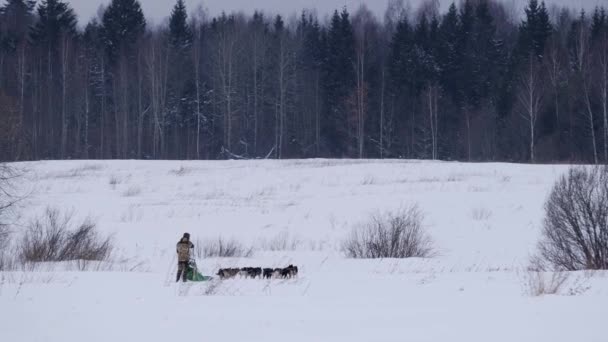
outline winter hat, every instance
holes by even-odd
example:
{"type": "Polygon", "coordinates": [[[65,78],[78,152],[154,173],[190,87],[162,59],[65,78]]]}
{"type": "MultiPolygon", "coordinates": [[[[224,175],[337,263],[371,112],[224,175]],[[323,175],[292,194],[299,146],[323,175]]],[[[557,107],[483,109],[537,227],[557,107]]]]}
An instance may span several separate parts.
{"type": "Polygon", "coordinates": [[[190,238],[190,234],[188,233],[184,233],[183,238],[189,239],[190,238]]]}

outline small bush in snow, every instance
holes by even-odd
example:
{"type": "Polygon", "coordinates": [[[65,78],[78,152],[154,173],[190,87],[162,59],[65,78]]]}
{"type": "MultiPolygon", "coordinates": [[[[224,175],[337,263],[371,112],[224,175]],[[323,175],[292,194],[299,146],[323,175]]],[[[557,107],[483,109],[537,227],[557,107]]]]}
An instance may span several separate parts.
{"type": "Polygon", "coordinates": [[[128,197],[132,197],[137,196],[141,194],[141,188],[137,186],[130,186],[123,194],[123,196],[128,197]]]}
{"type": "Polygon", "coordinates": [[[201,242],[200,240],[195,243],[195,256],[206,258],[215,257],[243,257],[247,258],[253,255],[253,247],[246,247],[235,239],[226,240],[220,237],[215,240],[205,240],[201,242]]]}
{"type": "Polygon", "coordinates": [[[4,251],[8,246],[10,241],[10,231],[8,227],[9,226],[0,225],[0,251],[4,251]]]}
{"type": "Polygon", "coordinates": [[[422,223],[424,217],[416,205],[399,211],[372,215],[368,221],[354,228],[349,238],[343,242],[342,249],[348,257],[355,258],[397,258],[420,257],[430,257],[434,255],[434,250],[432,240],[425,232],[422,223]]]}
{"type": "Polygon", "coordinates": [[[589,167],[576,167],[572,168],[556,182],[545,205],[545,215],[541,240],[538,245],[539,253],[533,261],[536,267],[541,269],[550,268],[562,270],[608,269],[608,167],[604,166],[589,167]]]}
{"type": "Polygon", "coordinates": [[[96,225],[92,220],[88,219],[74,225],[72,214],[61,214],[57,209],[47,209],[45,213],[31,222],[28,226],[22,239],[17,246],[20,261],[24,263],[80,260],[91,261],[104,261],[109,259],[113,250],[113,242],[111,238],[100,236],[96,229],[96,225]]]}
{"type": "Polygon", "coordinates": [[[170,170],[169,173],[178,176],[182,176],[190,172],[191,171],[190,169],[183,166],[179,166],[181,167],[178,169],[170,170]]]}
{"type": "Polygon", "coordinates": [[[14,256],[10,248],[11,242],[11,233],[8,227],[4,225],[0,225],[0,271],[7,270],[11,269],[13,265],[14,261],[14,256]]]}
{"type": "Polygon", "coordinates": [[[259,248],[266,251],[293,251],[297,249],[300,245],[301,241],[295,237],[291,237],[288,232],[281,232],[274,237],[270,239],[266,239],[260,240],[259,248]]]}
{"type": "Polygon", "coordinates": [[[474,208],[471,212],[471,217],[473,220],[480,221],[485,221],[490,219],[492,215],[492,211],[488,209],[481,207],[477,208],[474,208]]]}
{"type": "Polygon", "coordinates": [[[9,164],[0,162],[0,229],[4,229],[5,233],[8,231],[7,225],[14,213],[13,210],[23,198],[23,196],[19,195],[17,185],[18,181],[25,171],[17,169],[9,164]]]}
{"type": "Polygon", "coordinates": [[[559,293],[569,277],[568,273],[564,272],[559,272],[547,273],[535,271],[528,271],[528,272],[525,278],[525,291],[528,296],[538,296],[555,294],[559,293]]]}
{"type": "Polygon", "coordinates": [[[113,190],[114,189],[115,189],[117,184],[120,184],[121,182],[121,181],[117,176],[113,175],[112,175],[109,180],[109,184],[113,190]]]}

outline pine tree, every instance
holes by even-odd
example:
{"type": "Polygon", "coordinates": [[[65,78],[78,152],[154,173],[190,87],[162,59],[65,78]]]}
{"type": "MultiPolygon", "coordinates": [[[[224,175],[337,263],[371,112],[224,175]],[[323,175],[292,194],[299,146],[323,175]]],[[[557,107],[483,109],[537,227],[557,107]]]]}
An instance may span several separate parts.
{"type": "Polygon", "coordinates": [[[187,50],[192,45],[192,32],[187,22],[187,11],[183,0],[177,0],[172,12],[169,22],[170,37],[171,47],[179,51],[187,50]]]}
{"type": "Polygon", "coordinates": [[[58,0],[43,0],[39,6],[37,11],[38,15],[38,21],[34,27],[32,33],[32,38],[39,43],[44,41],[48,44],[53,45],[57,44],[57,41],[62,33],[76,34],[76,26],[77,20],[72,8],[70,8],[68,4],[58,0]]]}
{"type": "Polygon", "coordinates": [[[345,156],[348,144],[347,140],[346,123],[347,112],[346,103],[348,97],[354,87],[355,79],[353,66],[354,58],[354,36],[348,13],[345,8],[340,14],[335,10],[327,35],[327,56],[324,67],[325,78],[324,83],[325,89],[326,115],[322,127],[322,133],[327,149],[331,156],[338,157],[345,156]]]}
{"type": "Polygon", "coordinates": [[[391,76],[394,87],[398,92],[403,91],[413,79],[414,72],[411,63],[414,45],[414,41],[412,29],[405,15],[397,24],[395,32],[391,40],[390,47],[391,52],[390,65],[391,76]]]}
{"type": "Polygon", "coordinates": [[[145,30],[146,22],[140,3],[136,0],[112,0],[103,15],[102,23],[103,27],[103,34],[107,52],[110,58],[111,62],[115,61],[121,53],[128,54],[128,50],[134,45],[137,40],[145,30]]]}
{"type": "Polygon", "coordinates": [[[461,105],[462,98],[460,95],[460,81],[458,78],[459,73],[461,72],[463,56],[462,45],[458,43],[459,39],[460,26],[457,9],[453,2],[449,8],[447,14],[444,16],[439,29],[439,42],[438,61],[441,71],[441,82],[445,90],[449,95],[453,103],[459,106],[461,105]]]}
{"type": "Polygon", "coordinates": [[[76,34],[76,16],[68,4],[58,0],[43,0],[37,8],[38,20],[31,33],[32,41],[45,53],[46,63],[46,85],[45,83],[47,117],[51,119],[49,125],[51,134],[49,142],[59,146],[59,151],[50,152],[61,158],[67,157],[69,111],[68,107],[69,77],[71,71],[73,43],[72,39],[76,34]],[[59,134],[60,139],[56,140],[59,134]]]}
{"type": "Polygon", "coordinates": [[[98,158],[105,158],[106,128],[108,105],[108,79],[107,62],[102,34],[102,27],[95,19],[85,27],[84,33],[82,38],[83,42],[84,54],[87,64],[87,68],[85,77],[88,81],[87,86],[90,97],[86,105],[85,112],[86,116],[85,127],[87,131],[95,131],[95,135],[86,132],[87,136],[85,140],[86,155],[90,152],[98,158]]]}
{"type": "Polygon", "coordinates": [[[591,31],[591,38],[593,42],[597,41],[601,36],[604,32],[608,26],[608,19],[606,13],[605,7],[596,7],[592,18],[591,31]]]}
{"type": "Polygon", "coordinates": [[[487,99],[491,95],[497,81],[501,52],[501,43],[495,38],[496,30],[493,19],[489,11],[488,3],[484,0],[479,3],[476,9],[475,20],[473,58],[475,84],[473,91],[473,101],[477,106],[483,99],[487,99]]]}
{"type": "Polygon", "coordinates": [[[321,94],[321,69],[323,65],[324,55],[324,48],[322,34],[322,29],[319,24],[317,19],[310,14],[303,13],[298,26],[298,30],[302,40],[300,50],[297,55],[298,57],[298,69],[300,73],[300,91],[302,95],[298,107],[303,111],[307,126],[309,126],[311,130],[302,132],[304,136],[305,146],[309,146],[307,155],[318,156],[320,152],[321,124],[321,111],[322,107],[321,94]]]}
{"type": "Polygon", "coordinates": [[[552,27],[550,22],[548,13],[544,1],[539,5],[537,0],[530,0],[525,10],[526,16],[525,20],[521,23],[519,31],[519,38],[518,47],[520,55],[524,58],[531,54],[537,58],[542,59],[544,52],[546,42],[552,31],[552,27]]]}

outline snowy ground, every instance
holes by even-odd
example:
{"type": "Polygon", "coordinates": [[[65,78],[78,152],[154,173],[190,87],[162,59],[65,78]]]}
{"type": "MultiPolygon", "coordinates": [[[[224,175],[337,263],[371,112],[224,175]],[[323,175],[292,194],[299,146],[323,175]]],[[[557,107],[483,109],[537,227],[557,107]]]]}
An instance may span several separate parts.
{"type": "Polygon", "coordinates": [[[604,325],[608,312],[608,272],[573,272],[557,295],[530,296],[528,283],[532,275],[525,269],[539,236],[544,201],[554,180],[566,170],[567,166],[394,161],[310,161],[246,161],[201,162],[133,161],[74,161],[23,163],[18,165],[29,169],[23,189],[33,191],[19,218],[23,224],[49,206],[74,211],[81,217],[89,215],[96,219],[100,230],[115,234],[121,262],[100,271],[79,272],[67,265],[48,265],[34,272],[0,272],[0,341],[153,341],[188,339],[211,341],[480,341],[608,341],[604,325]],[[382,260],[349,260],[340,253],[340,244],[354,225],[376,210],[394,209],[416,202],[426,215],[425,223],[440,253],[433,259],[382,260]],[[240,266],[282,267],[292,263],[300,267],[298,279],[280,280],[237,279],[201,284],[175,284],[174,245],[185,230],[195,239],[235,238],[256,250],[252,258],[197,260],[204,274],[214,274],[219,267],[240,266]],[[284,241],[287,249],[275,250],[284,241]]]}

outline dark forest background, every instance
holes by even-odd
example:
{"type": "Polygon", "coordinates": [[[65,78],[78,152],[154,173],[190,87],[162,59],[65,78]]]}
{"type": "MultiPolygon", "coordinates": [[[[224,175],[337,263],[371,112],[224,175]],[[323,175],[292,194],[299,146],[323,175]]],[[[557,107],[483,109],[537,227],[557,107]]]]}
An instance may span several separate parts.
{"type": "Polygon", "coordinates": [[[100,11],[99,17],[80,27],[69,2],[57,0],[0,0],[0,161],[51,159],[121,159],[346,158],[400,158],[474,161],[579,162],[601,163],[608,161],[608,20],[605,8],[597,8],[591,13],[575,12],[530,0],[523,16],[497,0],[462,0],[440,14],[438,3],[429,0],[417,8],[409,8],[393,0],[383,18],[377,18],[363,6],[353,13],[340,9],[324,20],[308,10],[288,18],[256,12],[253,16],[235,13],[211,17],[202,10],[189,11],[181,0],[177,1],[166,25],[149,26],[137,0],[114,0],[100,11]]]}

